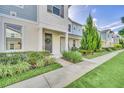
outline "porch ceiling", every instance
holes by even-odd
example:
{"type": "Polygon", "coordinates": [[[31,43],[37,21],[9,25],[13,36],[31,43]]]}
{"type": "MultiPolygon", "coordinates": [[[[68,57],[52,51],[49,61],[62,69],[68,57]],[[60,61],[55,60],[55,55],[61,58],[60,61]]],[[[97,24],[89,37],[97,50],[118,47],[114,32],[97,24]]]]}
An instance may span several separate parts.
{"type": "Polygon", "coordinates": [[[65,34],[66,32],[56,30],[47,28],[43,28],[43,31],[49,31],[54,32],[60,34],[65,34]]]}

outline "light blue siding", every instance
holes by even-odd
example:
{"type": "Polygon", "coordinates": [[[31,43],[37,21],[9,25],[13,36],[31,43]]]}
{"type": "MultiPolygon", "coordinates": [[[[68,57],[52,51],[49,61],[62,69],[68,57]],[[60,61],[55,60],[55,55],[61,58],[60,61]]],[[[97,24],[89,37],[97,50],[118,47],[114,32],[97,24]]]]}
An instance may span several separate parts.
{"type": "Polygon", "coordinates": [[[72,24],[71,32],[72,34],[82,36],[82,26],[81,26],[77,24],[72,23],[74,24],[72,24]]]}
{"type": "Polygon", "coordinates": [[[107,39],[106,36],[106,32],[101,32],[101,38],[102,40],[106,40],[107,39]]]}
{"type": "Polygon", "coordinates": [[[10,15],[10,11],[12,11],[16,12],[16,17],[29,20],[33,21],[37,21],[37,6],[35,5],[24,5],[24,8],[22,8],[12,5],[0,5],[0,13],[8,15],[10,15]]]}

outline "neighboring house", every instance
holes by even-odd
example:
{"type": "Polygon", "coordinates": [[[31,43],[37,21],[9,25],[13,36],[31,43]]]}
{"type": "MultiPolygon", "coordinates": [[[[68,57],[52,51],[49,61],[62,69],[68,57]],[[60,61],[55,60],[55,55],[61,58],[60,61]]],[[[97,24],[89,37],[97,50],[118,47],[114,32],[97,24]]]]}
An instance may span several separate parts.
{"type": "Polygon", "coordinates": [[[57,5],[43,5],[39,6],[33,5],[14,5],[16,6],[8,5],[0,5],[0,51],[4,52],[5,51],[41,51],[45,50],[49,51],[57,57],[60,57],[62,52],[66,50],[67,52],[70,48],[74,46],[79,47],[80,37],[82,33],[81,26],[81,25],[75,22],[69,20],[68,16],[68,12],[69,6],[57,5]],[[73,41],[73,45],[72,43],[69,43],[73,41]]]}
{"type": "Polygon", "coordinates": [[[113,43],[115,44],[119,44],[119,39],[121,39],[121,38],[118,34],[114,34],[113,39],[113,43]]]}
{"type": "Polygon", "coordinates": [[[99,31],[101,36],[102,46],[103,47],[113,47],[114,44],[118,44],[119,42],[119,36],[109,29],[105,30],[99,31]]]}

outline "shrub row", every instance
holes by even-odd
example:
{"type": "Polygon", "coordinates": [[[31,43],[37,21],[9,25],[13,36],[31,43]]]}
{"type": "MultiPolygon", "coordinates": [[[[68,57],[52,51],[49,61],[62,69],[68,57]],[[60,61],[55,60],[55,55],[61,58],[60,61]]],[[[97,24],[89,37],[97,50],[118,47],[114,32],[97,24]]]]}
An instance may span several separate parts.
{"type": "Polygon", "coordinates": [[[21,62],[22,61],[26,61],[26,62],[34,59],[36,60],[37,59],[41,59],[46,56],[49,56],[51,54],[48,52],[35,52],[32,51],[28,52],[20,52],[6,53],[0,53],[0,63],[7,64],[7,63],[16,64],[19,60],[21,62]]]}
{"type": "Polygon", "coordinates": [[[109,52],[117,50],[122,49],[122,45],[120,44],[114,44],[114,47],[108,47],[100,49],[94,50],[96,51],[90,50],[84,50],[80,49],[79,52],[84,55],[93,54],[95,52],[105,52],[105,51],[109,52]]]}
{"type": "Polygon", "coordinates": [[[50,56],[50,53],[46,52],[21,52],[17,53],[17,52],[15,53],[1,53],[0,56],[0,78],[6,77],[8,76],[12,76],[19,73],[22,73],[29,70],[35,69],[35,68],[48,66],[48,65],[56,63],[56,60],[50,56]]]}
{"type": "Polygon", "coordinates": [[[80,62],[82,61],[82,57],[81,53],[80,53],[77,51],[67,51],[69,52],[66,51],[64,52],[63,53],[63,58],[66,60],[73,62],[73,63],[80,62]]]}

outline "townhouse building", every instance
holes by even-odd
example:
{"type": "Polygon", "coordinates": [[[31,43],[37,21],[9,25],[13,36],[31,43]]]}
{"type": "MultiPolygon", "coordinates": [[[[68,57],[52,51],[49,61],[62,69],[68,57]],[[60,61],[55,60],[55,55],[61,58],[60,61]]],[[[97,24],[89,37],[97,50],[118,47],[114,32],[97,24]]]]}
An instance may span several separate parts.
{"type": "Polygon", "coordinates": [[[43,5],[39,6],[33,5],[14,5],[16,6],[8,5],[0,5],[0,50],[1,52],[10,51],[42,51],[46,50],[50,52],[56,57],[60,57],[62,52],[65,51],[67,51],[73,47],[79,47],[80,45],[80,41],[82,33],[82,26],[79,24],[69,19],[68,14],[68,12],[69,6],[59,5],[43,5]]]}
{"type": "Polygon", "coordinates": [[[114,44],[118,44],[119,42],[120,37],[116,34],[110,29],[105,30],[99,31],[101,36],[102,47],[113,47],[114,44]]]}

